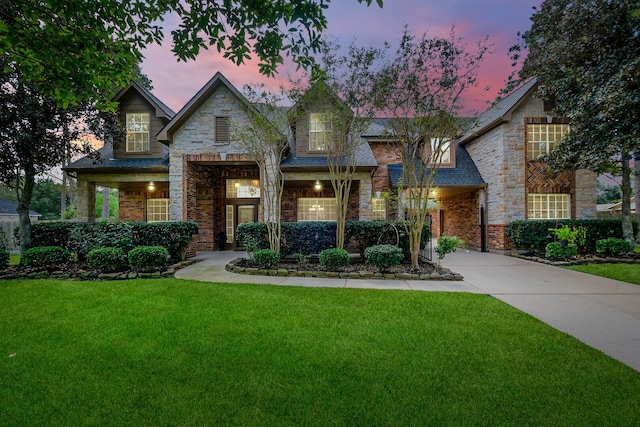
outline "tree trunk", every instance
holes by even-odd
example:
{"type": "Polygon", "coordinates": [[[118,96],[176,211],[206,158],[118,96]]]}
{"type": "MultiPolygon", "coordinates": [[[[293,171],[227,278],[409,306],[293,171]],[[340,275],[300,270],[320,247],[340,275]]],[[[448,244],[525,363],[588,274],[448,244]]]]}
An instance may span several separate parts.
{"type": "Polygon", "coordinates": [[[109,218],[110,196],[109,198],[110,191],[109,187],[103,187],[102,193],[103,197],[102,202],[102,220],[108,220],[109,218]]]}
{"type": "Polygon", "coordinates": [[[20,250],[22,253],[31,247],[31,224],[29,215],[31,199],[32,197],[35,184],[35,171],[31,168],[26,168],[25,173],[23,190],[18,195],[18,201],[17,210],[19,218],[19,230],[20,250]]]}
{"type": "Polygon", "coordinates": [[[630,158],[630,154],[627,152],[622,152],[622,182],[621,186],[622,194],[622,228],[623,238],[629,242],[634,248],[635,244],[635,240],[633,234],[630,209],[631,189],[631,179],[630,158]]]}
{"type": "Polygon", "coordinates": [[[634,162],[634,178],[635,186],[634,184],[635,192],[635,211],[636,215],[640,215],[640,152],[636,152],[634,162]]]}

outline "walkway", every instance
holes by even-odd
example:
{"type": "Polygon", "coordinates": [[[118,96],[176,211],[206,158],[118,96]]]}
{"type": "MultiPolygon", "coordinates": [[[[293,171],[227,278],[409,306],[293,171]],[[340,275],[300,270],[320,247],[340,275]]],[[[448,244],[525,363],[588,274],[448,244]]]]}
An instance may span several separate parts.
{"type": "Polygon", "coordinates": [[[640,371],[640,286],[497,254],[460,250],[445,257],[443,265],[464,276],[464,281],[372,280],[250,276],[227,272],[224,267],[230,260],[246,254],[239,252],[204,252],[197,255],[202,261],[177,272],[175,277],[203,281],[267,284],[292,286],[360,288],[483,293],[490,295],[525,312],[640,371]]]}

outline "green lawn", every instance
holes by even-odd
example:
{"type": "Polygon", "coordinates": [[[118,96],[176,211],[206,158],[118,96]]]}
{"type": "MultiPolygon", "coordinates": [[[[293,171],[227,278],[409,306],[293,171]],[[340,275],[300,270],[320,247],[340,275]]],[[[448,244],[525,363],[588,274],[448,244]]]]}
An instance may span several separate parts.
{"type": "Polygon", "coordinates": [[[590,265],[584,265],[568,266],[566,268],[591,274],[640,285],[640,264],[592,264],[590,265]]]}
{"type": "Polygon", "coordinates": [[[77,282],[24,280],[0,282],[0,425],[168,425],[319,426],[342,425],[366,426],[487,425],[595,425],[638,426],[640,419],[640,373],[518,311],[487,295],[217,284],[168,279],[107,282],[77,282]]]}

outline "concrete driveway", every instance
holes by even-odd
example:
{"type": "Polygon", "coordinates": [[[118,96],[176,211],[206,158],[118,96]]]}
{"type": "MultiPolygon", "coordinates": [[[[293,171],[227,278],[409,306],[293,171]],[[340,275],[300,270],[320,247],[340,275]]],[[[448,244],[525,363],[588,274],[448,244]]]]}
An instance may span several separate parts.
{"type": "Polygon", "coordinates": [[[464,281],[371,280],[249,276],[227,272],[224,267],[230,260],[246,254],[239,252],[204,252],[197,255],[202,261],[176,272],[176,277],[195,280],[237,283],[252,283],[291,286],[389,289],[480,293],[490,295],[568,334],[618,360],[640,372],[640,286],[608,279],[498,254],[460,250],[444,258],[443,265],[464,276],[464,281]]]}

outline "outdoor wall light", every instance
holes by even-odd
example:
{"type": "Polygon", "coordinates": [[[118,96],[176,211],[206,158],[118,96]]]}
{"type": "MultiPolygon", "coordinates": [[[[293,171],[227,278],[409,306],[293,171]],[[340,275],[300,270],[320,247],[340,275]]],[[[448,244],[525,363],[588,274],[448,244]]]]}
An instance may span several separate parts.
{"type": "Polygon", "coordinates": [[[155,186],[153,181],[150,181],[148,185],[148,189],[149,191],[153,191],[155,190],[155,186]]]}
{"type": "Polygon", "coordinates": [[[314,188],[317,192],[318,191],[322,190],[322,185],[319,180],[316,180],[315,185],[314,183],[314,188]]]}

